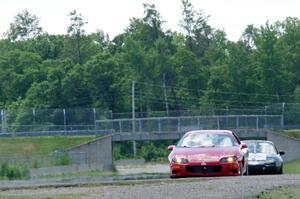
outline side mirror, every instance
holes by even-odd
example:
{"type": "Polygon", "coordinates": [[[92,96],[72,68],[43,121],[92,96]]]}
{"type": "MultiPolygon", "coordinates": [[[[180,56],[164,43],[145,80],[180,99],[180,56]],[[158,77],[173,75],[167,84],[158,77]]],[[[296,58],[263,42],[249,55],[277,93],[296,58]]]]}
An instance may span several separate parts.
{"type": "Polygon", "coordinates": [[[175,147],[175,145],[171,145],[166,148],[170,151],[172,151],[175,147]]]}
{"type": "Polygon", "coordinates": [[[283,151],[279,151],[280,156],[281,155],[285,155],[285,152],[283,151]]]}
{"type": "Polygon", "coordinates": [[[244,143],[241,144],[241,149],[247,149],[249,147],[244,143]]]}

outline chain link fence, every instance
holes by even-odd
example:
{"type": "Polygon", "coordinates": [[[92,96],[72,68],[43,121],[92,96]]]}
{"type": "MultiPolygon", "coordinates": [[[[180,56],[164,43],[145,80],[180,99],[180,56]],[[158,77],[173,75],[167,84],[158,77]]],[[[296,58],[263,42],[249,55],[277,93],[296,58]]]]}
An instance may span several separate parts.
{"type": "Polygon", "coordinates": [[[150,133],[151,132],[180,132],[193,129],[283,129],[283,115],[220,115],[218,116],[192,116],[170,117],[137,118],[133,120],[134,119],[123,119],[101,120],[96,121],[97,128],[102,129],[112,129],[116,132],[121,133],[128,133],[133,132],[133,128],[137,132],[141,133],[144,132],[150,133]]]}
{"type": "MultiPolygon", "coordinates": [[[[272,127],[283,128],[300,128],[300,103],[277,103],[269,106],[240,108],[203,108],[195,110],[173,111],[159,111],[135,112],[135,128],[137,132],[144,128],[148,131],[167,131],[183,127],[178,124],[177,118],[182,118],[180,122],[186,126],[196,126],[200,128],[219,128],[244,127],[248,126],[252,128],[272,127]],[[236,116],[241,116],[238,120],[236,116]]],[[[133,123],[131,120],[132,116],[132,112],[124,113],[114,113],[111,111],[104,111],[98,108],[71,108],[67,109],[29,109],[1,110],[1,135],[16,133],[23,133],[22,136],[29,132],[60,132],[65,135],[73,131],[80,132],[95,131],[112,129],[117,132],[133,130],[133,123]]]]}
{"type": "Polygon", "coordinates": [[[75,131],[86,130],[95,130],[95,121],[101,119],[111,119],[113,114],[109,111],[102,111],[101,109],[93,108],[78,108],[76,109],[28,109],[6,110],[1,110],[1,133],[28,132],[39,132],[62,131],[70,131],[77,130],[75,131]]]}

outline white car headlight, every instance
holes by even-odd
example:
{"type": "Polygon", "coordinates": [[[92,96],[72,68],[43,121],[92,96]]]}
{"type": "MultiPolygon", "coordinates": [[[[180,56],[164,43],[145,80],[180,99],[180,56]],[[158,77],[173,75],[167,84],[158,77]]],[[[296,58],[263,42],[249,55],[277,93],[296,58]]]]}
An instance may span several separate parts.
{"type": "Polygon", "coordinates": [[[269,159],[264,162],[268,164],[275,163],[275,159],[269,159]]]}
{"type": "Polygon", "coordinates": [[[172,160],[172,162],[177,163],[184,164],[188,163],[188,159],[184,158],[182,158],[174,157],[172,160]]]}
{"type": "Polygon", "coordinates": [[[230,156],[228,157],[224,157],[220,159],[220,162],[225,163],[230,163],[235,162],[239,159],[235,156],[230,156]]]}

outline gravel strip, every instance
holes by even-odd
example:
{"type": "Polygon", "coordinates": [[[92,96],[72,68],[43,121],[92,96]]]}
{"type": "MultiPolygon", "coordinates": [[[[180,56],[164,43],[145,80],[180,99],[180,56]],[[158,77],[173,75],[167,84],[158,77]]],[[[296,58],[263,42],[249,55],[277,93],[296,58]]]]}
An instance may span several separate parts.
{"type": "Polygon", "coordinates": [[[81,187],[70,187],[50,188],[28,189],[8,190],[0,192],[0,197],[9,196],[9,198],[23,196],[35,198],[54,198],[64,196],[69,196],[68,199],[97,199],[101,198],[108,199],[121,199],[125,198],[136,199],[154,199],[158,198],[175,199],[189,198],[222,199],[238,199],[253,195],[256,195],[265,190],[281,186],[300,185],[300,174],[295,175],[275,175],[253,176],[231,177],[201,178],[168,179],[157,180],[147,181],[139,181],[139,183],[135,183],[135,181],[128,181],[128,184],[124,185],[104,185],[81,187]]]}

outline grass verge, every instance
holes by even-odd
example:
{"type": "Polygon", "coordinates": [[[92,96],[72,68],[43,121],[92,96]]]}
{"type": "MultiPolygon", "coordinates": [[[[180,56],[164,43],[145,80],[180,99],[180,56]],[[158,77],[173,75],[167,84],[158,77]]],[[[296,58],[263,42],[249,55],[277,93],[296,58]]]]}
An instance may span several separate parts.
{"type": "Polygon", "coordinates": [[[300,197],[300,186],[292,186],[288,187],[282,187],[266,191],[263,192],[256,196],[254,196],[248,199],[255,199],[253,198],[260,199],[299,199],[300,197]]]}
{"type": "Polygon", "coordinates": [[[285,129],[284,134],[290,137],[297,138],[295,139],[300,139],[300,129],[294,129],[292,130],[286,130],[285,129]]]}
{"type": "Polygon", "coordinates": [[[119,175],[118,172],[114,172],[98,171],[88,171],[86,172],[68,173],[56,175],[46,175],[37,177],[37,178],[42,179],[53,178],[57,177],[62,178],[68,178],[83,177],[81,176],[88,177],[100,177],[113,176],[117,176],[119,175]]]}
{"type": "Polygon", "coordinates": [[[285,170],[283,170],[285,174],[295,174],[300,173],[300,159],[298,160],[296,160],[284,163],[284,167],[282,168],[285,170]]]}
{"type": "Polygon", "coordinates": [[[95,139],[95,136],[53,136],[46,137],[27,137],[5,138],[0,138],[0,156],[5,156],[12,155],[16,156],[21,155],[21,156],[26,155],[38,154],[39,155],[46,155],[56,150],[63,150],[89,141],[95,139]]]}

